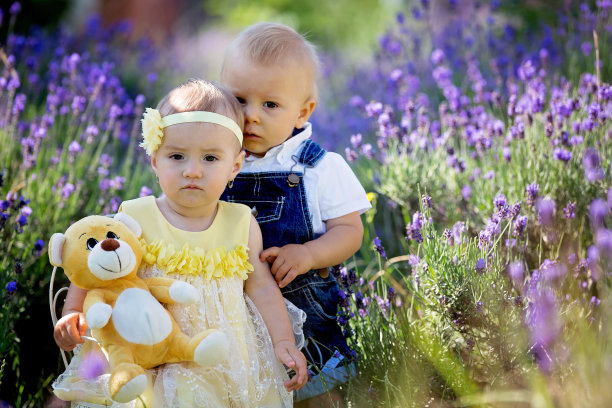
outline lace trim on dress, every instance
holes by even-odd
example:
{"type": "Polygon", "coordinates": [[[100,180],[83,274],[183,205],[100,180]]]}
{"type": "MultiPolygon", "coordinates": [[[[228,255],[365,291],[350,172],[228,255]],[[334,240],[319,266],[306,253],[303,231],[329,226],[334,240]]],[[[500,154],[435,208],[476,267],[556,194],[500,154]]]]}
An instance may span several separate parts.
{"type": "Polygon", "coordinates": [[[230,251],[223,247],[205,251],[201,248],[192,248],[185,244],[181,250],[176,250],[172,244],[166,243],[162,240],[156,240],[149,244],[142,238],[140,242],[144,253],[143,263],[149,266],[155,265],[165,270],[167,274],[174,273],[182,275],[201,275],[207,280],[237,275],[243,280],[247,279],[248,273],[253,271],[253,267],[248,260],[248,247],[242,244],[230,251]]]}

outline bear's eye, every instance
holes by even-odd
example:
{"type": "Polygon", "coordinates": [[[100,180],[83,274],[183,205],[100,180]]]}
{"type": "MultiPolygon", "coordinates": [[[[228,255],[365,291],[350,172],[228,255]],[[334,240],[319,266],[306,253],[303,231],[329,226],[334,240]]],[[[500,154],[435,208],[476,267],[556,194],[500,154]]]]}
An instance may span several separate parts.
{"type": "Polygon", "coordinates": [[[114,232],[110,231],[106,234],[107,239],[108,238],[114,239],[118,239],[118,237],[114,232]]]}
{"type": "Polygon", "coordinates": [[[89,238],[87,241],[87,248],[88,250],[92,250],[98,243],[98,241],[97,240],[93,238],[89,238]]]}

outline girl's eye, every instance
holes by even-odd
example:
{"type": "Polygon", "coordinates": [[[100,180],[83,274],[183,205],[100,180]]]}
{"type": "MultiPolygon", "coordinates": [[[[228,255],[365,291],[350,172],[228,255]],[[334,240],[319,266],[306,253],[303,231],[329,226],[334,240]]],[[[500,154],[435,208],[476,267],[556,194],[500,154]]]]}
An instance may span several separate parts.
{"type": "Polygon", "coordinates": [[[244,98],[240,97],[236,97],[237,101],[241,104],[245,104],[246,102],[244,98]]]}
{"type": "Polygon", "coordinates": [[[264,103],[264,107],[269,108],[276,108],[278,105],[276,103],[268,101],[264,103]]]}
{"type": "Polygon", "coordinates": [[[210,162],[212,162],[216,160],[216,157],[211,155],[208,155],[204,157],[204,160],[210,162]]]}
{"type": "Polygon", "coordinates": [[[110,231],[108,233],[107,231],[106,237],[109,238],[114,239],[118,239],[118,237],[114,232],[110,231]]]}
{"type": "Polygon", "coordinates": [[[86,243],[87,244],[87,248],[88,250],[92,250],[98,243],[98,241],[97,240],[93,238],[89,238],[86,243]]]}
{"type": "Polygon", "coordinates": [[[180,154],[173,154],[169,156],[171,159],[176,160],[180,160],[184,157],[180,154]]]}

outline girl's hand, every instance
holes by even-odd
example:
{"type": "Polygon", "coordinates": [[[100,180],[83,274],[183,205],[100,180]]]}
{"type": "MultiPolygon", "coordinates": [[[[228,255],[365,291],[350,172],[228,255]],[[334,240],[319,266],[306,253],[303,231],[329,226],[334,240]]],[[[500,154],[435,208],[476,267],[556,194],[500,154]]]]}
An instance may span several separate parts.
{"type": "Polygon", "coordinates": [[[81,336],[85,335],[87,329],[87,325],[84,314],[81,312],[72,312],[74,313],[69,313],[62,317],[56,324],[54,330],[54,338],[58,346],[65,351],[69,351],[75,348],[77,343],[80,344],[85,343],[81,336]]]}
{"type": "Polygon", "coordinates": [[[313,263],[313,258],[312,254],[307,246],[298,244],[289,244],[282,247],[270,247],[260,253],[260,260],[271,264],[271,271],[279,287],[283,288],[291,282],[299,275],[306,273],[312,269],[313,263]]]}
{"type": "Polygon", "coordinates": [[[284,340],[274,344],[274,349],[276,356],[281,363],[294,370],[296,374],[289,380],[284,383],[286,389],[290,392],[300,389],[305,385],[308,380],[306,361],[306,359],[303,354],[299,351],[293,342],[288,340],[284,340]]]}

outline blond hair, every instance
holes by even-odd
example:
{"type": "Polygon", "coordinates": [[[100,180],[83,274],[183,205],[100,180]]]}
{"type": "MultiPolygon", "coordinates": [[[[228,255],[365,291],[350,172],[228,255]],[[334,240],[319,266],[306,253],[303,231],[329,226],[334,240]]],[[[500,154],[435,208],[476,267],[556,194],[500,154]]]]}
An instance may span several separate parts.
{"type": "Polygon", "coordinates": [[[157,105],[157,109],[162,117],[172,114],[181,112],[200,111],[207,111],[222,114],[231,118],[243,129],[244,121],[244,115],[240,104],[230,91],[229,91],[221,84],[201,79],[192,78],[179,85],[169,92],[157,105]]]}
{"type": "Polygon", "coordinates": [[[233,41],[227,47],[221,71],[222,77],[228,57],[235,52],[239,52],[254,63],[265,65],[273,65],[291,62],[295,62],[306,69],[312,82],[312,97],[316,98],[317,92],[316,83],[320,63],[315,46],[291,27],[278,23],[263,22],[252,25],[241,31],[233,41]]]}

